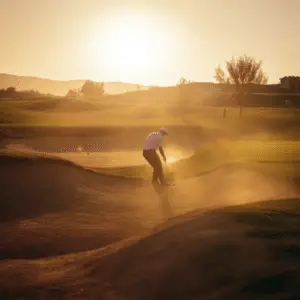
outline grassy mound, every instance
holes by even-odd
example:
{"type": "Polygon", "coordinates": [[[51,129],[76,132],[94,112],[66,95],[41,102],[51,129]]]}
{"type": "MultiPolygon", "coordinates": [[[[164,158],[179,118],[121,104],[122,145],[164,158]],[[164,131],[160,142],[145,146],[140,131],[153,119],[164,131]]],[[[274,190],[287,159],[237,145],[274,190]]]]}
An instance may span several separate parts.
{"type": "MultiPolygon", "coordinates": [[[[225,165],[246,164],[250,164],[257,169],[268,174],[283,176],[299,177],[300,151],[300,145],[299,141],[260,139],[262,140],[228,140],[222,139],[207,143],[199,147],[191,157],[176,162],[164,167],[167,175],[171,180],[181,180],[185,178],[189,178],[203,175],[223,167],[225,165]]],[[[122,176],[129,178],[133,178],[150,179],[152,170],[147,166],[114,168],[98,168],[97,171],[101,173],[122,176]]]]}
{"type": "Polygon", "coordinates": [[[44,260],[32,261],[5,261],[0,264],[0,271],[5,273],[0,282],[0,295],[6,299],[38,299],[38,297],[45,299],[61,298],[68,299],[189,299],[298,299],[300,295],[300,272],[298,266],[300,257],[299,230],[299,217],[300,199],[286,199],[286,200],[261,202],[249,205],[235,206],[208,212],[195,212],[187,214],[170,221],[150,235],[131,241],[125,241],[99,250],[44,260]],[[13,280],[17,275],[20,280],[13,280]]]}
{"type": "Polygon", "coordinates": [[[0,159],[1,168],[0,173],[0,203],[2,208],[0,214],[0,258],[34,258],[86,250],[104,246],[108,244],[138,233],[144,232],[144,228],[130,214],[135,212],[126,200],[131,197],[127,194],[128,186],[137,186],[136,182],[110,176],[97,174],[86,170],[67,161],[34,155],[27,157],[20,154],[13,156],[1,154],[0,159]],[[123,218],[119,215],[128,213],[128,217],[123,218]],[[117,183],[118,188],[114,189],[117,183]]]}

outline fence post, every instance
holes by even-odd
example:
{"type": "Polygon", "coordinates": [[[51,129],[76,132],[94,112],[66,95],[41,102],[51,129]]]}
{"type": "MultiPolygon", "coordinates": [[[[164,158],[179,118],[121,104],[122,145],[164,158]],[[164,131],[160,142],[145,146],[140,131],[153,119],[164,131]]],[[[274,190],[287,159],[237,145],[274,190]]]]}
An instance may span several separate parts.
{"type": "Polygon", "coordinates": [[[226,106],[223,111],[223,119],[226,119],[227,110],[226,106]]]}

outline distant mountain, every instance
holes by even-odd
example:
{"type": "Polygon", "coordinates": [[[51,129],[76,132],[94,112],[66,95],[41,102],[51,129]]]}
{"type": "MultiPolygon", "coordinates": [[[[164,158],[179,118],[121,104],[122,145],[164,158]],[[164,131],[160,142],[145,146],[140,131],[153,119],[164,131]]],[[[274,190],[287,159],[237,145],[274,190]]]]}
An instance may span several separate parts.
{"type": "MultiPolygon", "coordinates": [[[[54,95],[65,96],[69,89],[76,89],[81,88],[85,80],[74,80],[64,81],[47,79],[35,77],[27,76],[20,76],[0,73],[0,89],[5,89],[9,87],[14,87],[18,90],[37,90],[42,93],[46,94],[49,93],[54,95]]],[[[135,91],[139,85],[135,84],[118,82],[105,82],[104,85],[105,93],[110,94],[117,94],[122,93],[128,91],[135,91]]],[[[139,86],[143,89],[147,89],[149,87],[143,86],[139,86]]]]}

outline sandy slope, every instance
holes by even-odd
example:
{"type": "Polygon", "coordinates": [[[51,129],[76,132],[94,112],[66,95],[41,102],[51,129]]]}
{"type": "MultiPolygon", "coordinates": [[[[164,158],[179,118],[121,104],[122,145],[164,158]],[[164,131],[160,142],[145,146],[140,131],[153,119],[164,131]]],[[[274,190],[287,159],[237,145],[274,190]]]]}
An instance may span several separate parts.
{"type": "MultiPolygon", "coordinates": [[[[2,143],[2,148],[9,151],[21,153],[25,155],[34,153],[37,154],[45,154],[48,156],[52,156],[55,158],[61,158],[89,169],[124,167],[132,167],[146,165],[146,162],[142,155],[141,151],[103,151],[101,149],[90,151],[85,149],[80,145],[76,148],[67,148],[63,149],[59,152],[42,152],[34,149],[27,145],[25,140],[19,141],[7,140],[2,143]]],[[[190,157],[194,153],[190,150],[181,150],[174,148],[167,148],[168,158],[168,162],[171,163],[190,157]]],[[[1,143],[0,148],[1,150],[1,143]]]]}
{"type": "MultiPolygon", "coordinates": [[[[294,267],[299,260],[299,223],[291,212],[270,218],[261,212],[281,205],[280,210],[299,211],[299,200],[285,201],[281,204],[266,204],[268,209],[258,205],[247,208],[242,208],[203,214],[199,212],[187,215],[181,215],[199,209],[279,198],[290,198],[298,196],[298,191],[291,183],[273,178],[267,178],[250,167],[234,166],[220,169],[204,176],[180,182],[166,197],[158,198],[151,186],[145,182],[101,175],[86,171],[68,162],[46,159],[12,158],[3,155],[0,159],[0,191],[1,199],[0,254],[3,261],[0,265],[1,280],[0,285],[0,296],[6,299],[40,299],[61,299],[62,295],[69,299],[250,299],[256,284],[264,286],[259,280],[265,276],[270,277],[286,296],[288,292],[299,295],[299,271],[294,267]],[[276,230],[286,231],[283,244],[276,234],[276,230]],[[67,256],[45,259],[46,256],[73,253],[67,256]],[[165,216],[171,217],[181,216],[162,224],[165,216]],[[291,258],[282,253],[290,248],[293,253],[291,258]],[[44,258],[41,260],[28,260],[28,258],[44,258]]],[[[266,296],[267,291],[255,297],[266,296]]]]}
{"type": "Polygon", "coordinates": [[[135,215],[135,208],[130,202],[132,191],[127,187],[127,183],[112,177],[102,176],[86,171],[70,163],[47,159],[33,159],[1,157],[1,167],[0,176],[1,184],[0,189],[2,209],[0,215],[2,223],[0,234],[2,238],[0,252],[2,257],[27,257],[44,256],[99,247],[131,235],[140,234],[143,227],[130,215],[135,215]],[[13,236],[6,234],[8,230],[14,233],[13,236]]]}

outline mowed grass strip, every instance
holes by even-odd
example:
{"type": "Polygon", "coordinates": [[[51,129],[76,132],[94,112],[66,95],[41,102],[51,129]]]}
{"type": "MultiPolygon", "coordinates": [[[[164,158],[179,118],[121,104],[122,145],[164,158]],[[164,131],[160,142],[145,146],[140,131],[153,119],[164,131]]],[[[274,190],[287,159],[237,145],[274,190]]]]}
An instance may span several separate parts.
{"type": "MultiPolygon", "coordinates": [[[[298,166],[300,166],[300,141],[276,140],[263,141],[259,140],[245,140],[229,141],[223,140],[197,150],[190,158],[184,159],[171,164],[166,169],[167,174],[176,178],[180,178],[198,176],[206,172],[211,171],[224,165],[235,164],[253,164],[254,168],[259,168],[278,173],[294,175],[298,174],[298,166]]],[[[151,167],[146,166],[114,168],[98,168],[97,171],[102,173],[134,178],[143,178],[148,179],[151,174],[151,167]]]]}

